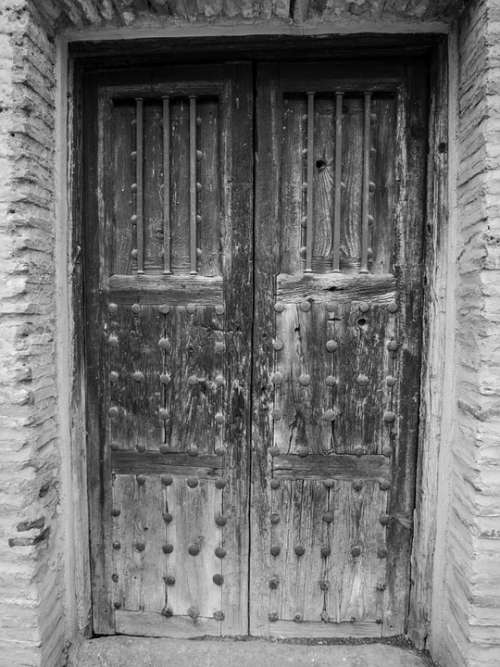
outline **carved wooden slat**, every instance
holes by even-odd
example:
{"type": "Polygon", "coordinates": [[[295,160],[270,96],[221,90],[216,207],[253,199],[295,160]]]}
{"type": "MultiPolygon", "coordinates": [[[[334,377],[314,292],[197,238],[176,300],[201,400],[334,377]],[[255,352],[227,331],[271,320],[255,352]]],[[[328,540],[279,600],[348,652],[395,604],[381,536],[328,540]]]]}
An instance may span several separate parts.
{"type": "Polygon", "coordinates": [[[340,245],[341,215],[342,174],[342,145],[343,93],[337,90],[335,105],[335,169],[334,182],[335,186],[334,205],[333,238],[333,258],[332,267],[334,271],[339,271],[340,267],[340,245]]]}
{"type": "Polygon", "coordinates": [[[143,178],[143,219],[144,241],[144,274],[162,273],[164,265],[164,208],[164,180],[162,176],[163,166],[163,152],[162,147],[163,139],[162,104],[160,100],[156,100],[144,103],[143,116],[144,120],[143,147],[144,162],[142,180],[143,178]]]}
{"type": "Polygon", "coordinates": [[[143,176],[144,156],[143,147],[144,137],[143,114],[143,98],[136,98],[136,181],[135,185],[136,189],[137,241],[137,273],[140,274],[144,272],[144,226],[143,209],[144,203],[143,198],[144,194],[143,189],[143,176]]]}
{"type": "MultiPolygon", "coordinates": [[[[282,221],[281,228],[288,231],[280,237],[281,257],[281,269],[284,273],[293,274],[302,271],[305,261],[305,257],[301,251],[305,244],[305,227],[302,222],[306,218],[303,193],[304,167],[304,157],[306,149],[307,104],[304,96],[286,96],[283,102],[283,125],[284,129],[281,135],[280,148],[282,176],[280,184],[280,197],[282,204],[280,215],[282,221]]],[[[275,104],[280,105],[280,99],[276,98],[275,104]]]]}
{"type": "Polygon", "coordinates": [[[334,183],[333,168],[333,156],[335,149],[334,100],[332,96],[317,95],[315,106],[314,149],[314,196],[313,209],[314,213],[313,270],[320,272],[331,271],[332,263],[333,194],[334,183]]]}
{"type": "Polygon", "coordinates": [[[190,274],[197,274],[197,232],[196,228],[197,202],[197,185],[196,152],[197,148],[196,135],[196,96],[191,95],[189,99],[189,224],[190,246],[190,274]]]}
{"type": "Polygon", "coordinates": [[[190,251],[190,233],[189,216],[190,194],[189,155],[189,104],[185,97],[171,99],[171,266],[173,273],[188,274],[191,266],[190,251]]]}
{"type": "Polygon", "coordinates": [[[313,235],[314,192],[314,111],[315,105],[313,92],[307,92],[307,171],[306,192],[307,212],[306,235],[306,261],[305,272],[312,272],[313,235]]]}
{"type": "Polygon", "coordinates": [[[371,124],[371,92],[365,92],[364,97],[364,114],[363,137],[363,175],[362,198],[362,223],[361,236],[361,266],[360,271],[364,273],[368,272],[368,250],[369,216],[370,190],[370,174],[371,124]]]}
{"type": "Polygon", "coordinates": [[[171,203],[170,180],[170,97],[163,97],[162,114],[163,157],[163,272],[166,274],[171,274],[171,230],[170,209],[171,203]]]}

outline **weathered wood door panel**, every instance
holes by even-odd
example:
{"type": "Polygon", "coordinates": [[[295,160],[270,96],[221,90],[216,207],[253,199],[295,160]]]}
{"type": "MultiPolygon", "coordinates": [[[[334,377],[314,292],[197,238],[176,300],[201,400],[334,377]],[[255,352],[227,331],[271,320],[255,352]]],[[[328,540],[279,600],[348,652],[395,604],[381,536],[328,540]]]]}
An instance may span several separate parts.
{"type": "Polygon", "coordinates": [[[415,481],[422,305],[422,237],[426,147],[426,79],[424,69],[408,62],[340,62],[182,66],[92,74],[87,81],[85,277],[89,463],[94,625],[95,632],[184,637],[248,633],[264,636],[313,637],[397,635],[404,631],[410,579],[409,560],[415,481]]]}
{"type": "Polygon", "coordinates": [[[95,631],[182,636],[247,632],[248,530],[248,442],[252,309],[251,299],[240,299],[241,292],[252,292],[252,131],[253,113],[251,69],[246,65],[182,67],[93,78],[89,83],[88,133],[87,244],[86,259],[89,469],[95,631]]]}
{"type": "Polygon", "coordinates": [[[345,62],[261,66],[257,83],[257,132],[254,376],[251,529],[251,633],[260,635],[308,637],[393,635],[404,631],[409,585],[409,557],[415,477],[422,297],[422,235],[426,146],[426,76],[411,67],[375,63],[355,64],[345,62]]]}

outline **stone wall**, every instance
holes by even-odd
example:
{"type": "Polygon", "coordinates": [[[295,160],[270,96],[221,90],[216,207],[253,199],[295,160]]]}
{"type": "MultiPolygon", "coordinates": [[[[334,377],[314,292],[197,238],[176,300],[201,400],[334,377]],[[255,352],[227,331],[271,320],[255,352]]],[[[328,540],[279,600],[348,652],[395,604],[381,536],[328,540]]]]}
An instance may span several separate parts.
{"type": "Polygon", "coordinates": [[[457,289],[457,430],[451,453],[449,477],[451,496],[445,554],[445,586],[440,618],[441,627],[433,629],[435,655],[446,665],[500,665],[500,306],[500,5],[492,0],[478,0],[470,3],[461,21],[459,36],[458,144],[458,228],[460,241],[457,251],[458,284],[457,289]]]}
{"type": "MultiPolygon", "coordinates": [[[[65,542],[62,498],[71,498],[72,489],[63,487],[62,463],[69,455],[69,443],[57,436],[56,317],[54,177],[55,35],[66,29],[175,25],[208,24],[271,22],[275,25],[318,25],[324,21],[355,26],[365,21],[388,26],[400,21],[416,24],[448,19],[461,3],[451,0],[0,0],[0,541],[0,663],[56,667],[63,662],[64,646],[74,627],[63,620],[72,617],[65,603],[65,542]]],[[[443,554],[445,561],[438,619],[431,631],[433,653],[448,667],[500,664],[500,532],[497,524],[500,511],[500,374],[499,370],[500,268],[500,8],[495,0],[471,0],[460,24],[458,224],[461,245],[458,249],[457,395],[457,434],[450,460],[449,483],[451,499],[443,554]]]]}

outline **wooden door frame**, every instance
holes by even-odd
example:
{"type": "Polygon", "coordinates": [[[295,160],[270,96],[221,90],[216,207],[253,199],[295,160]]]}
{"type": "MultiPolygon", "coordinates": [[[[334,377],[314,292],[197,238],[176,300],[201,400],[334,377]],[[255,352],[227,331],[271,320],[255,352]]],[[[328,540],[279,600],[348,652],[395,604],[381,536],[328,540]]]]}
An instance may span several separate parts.
{"type": "Polygon", "coordinates": [[[74,554],[68,561],[74,570],[69,574],[76,594],[77,622],[86,635],[92,635],[89,542],[87,504],[87,448],[85,422],[85,396],[86,388],[84,342],[83,286],[84,280],[82,265],[84,205],[82,195],[83,177],[82,110],[84,77],[87,72],[109,67],[113,68],[145,63],[152,65],[173,58],[177,62],[236,60],[258,60],[271,57],[282,59],[335,58],[409,55],[424,58],[428,62],[431,94],[429,114],[429,150],[427,168],[427,202],[425,274],[420,419],[417,476],[417,486],[412,554],[410,606],[408,617],[408,636],[420,647],[424,646],[430,627],[434,554],[436,539],[435,510],[438,494],[440,420],[437,416],[443,401],[443,387],[445,383],[445,363],[441,354],[447,331],[446,294],[450,288],[449,266],[453,259],[449,253],[448,196],[448,36],[444,34],[395,34],[331,35],[312,36],[268,35],[233,38],[225,36],[127,40],[127,54],[123,55],[123,40],[80,41],[67,44],[66,95],[61,102],[66,120],[68,152],[64,157],[64,173],[67,180],[68,204],[64,224],[70,224],[67,260],[72,268],[69,296],[68,317],[71,327],[67,358],[72,376],[67,378],[71,390],[68,419],[70,443],[68,456],[74,499],[72,514],[65,521],[76,524],[74,554]]]}

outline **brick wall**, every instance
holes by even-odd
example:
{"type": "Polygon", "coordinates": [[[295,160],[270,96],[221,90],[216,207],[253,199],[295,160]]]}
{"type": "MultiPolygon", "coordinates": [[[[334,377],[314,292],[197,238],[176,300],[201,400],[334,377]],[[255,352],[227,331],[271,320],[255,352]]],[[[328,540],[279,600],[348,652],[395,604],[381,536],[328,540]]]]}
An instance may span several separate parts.
{"type": "Polygon", "coordinates": [[[441,614],[441,634],[433,639],[437,656],[445,665],[500,665],[500,317],[500,5],[493,0],[477,0],[470,3],[461,21],[459,35],[458,146],[458,226],[459,230],[457,304],[457,431],[452,450],[450,477],[451,496],[445,557],[445,600],[441,614]]]}
{"type": "Polygon", "coordinates": [[[14,665],[57,665],[64,643],[61,581],[63,568],[61,551],[59,449],[57,440],[54,338],[55,327],[54,262],[54,188],[53,175],[54,153],[54,48],[25,1],[0,2],[0,331],[0,589],[0,663],[14,665]]]}
{"type": "MultiPolygon", "coordinates": [[[[321,21],[429,21],[447,18],[458,3],[451,0],[333,0],[329,2],[233,0],[186,2],[107,0],[0,0],[0,581],[0,664],[56,666],[62,662],[68,628],[64,626],[64,527],[61,495],[72,491],[62,488],[61,462],[69,447],[58,440],[56,374],[54,160],[55,34],[68,27],[141,25],[178,20],[275,20],[317,23],[321,21]]],[[[497,333],[500,316],[500,141],[500,5],[494,0],[472,0],[460,24],[458,221],[459,229],[457,305],[458,419],[449,475],[451,499],[446,546],[441,624],[432,629],[434,654],[448,667],[500,664],[500,485],[500,340],[497,333]]]]}

